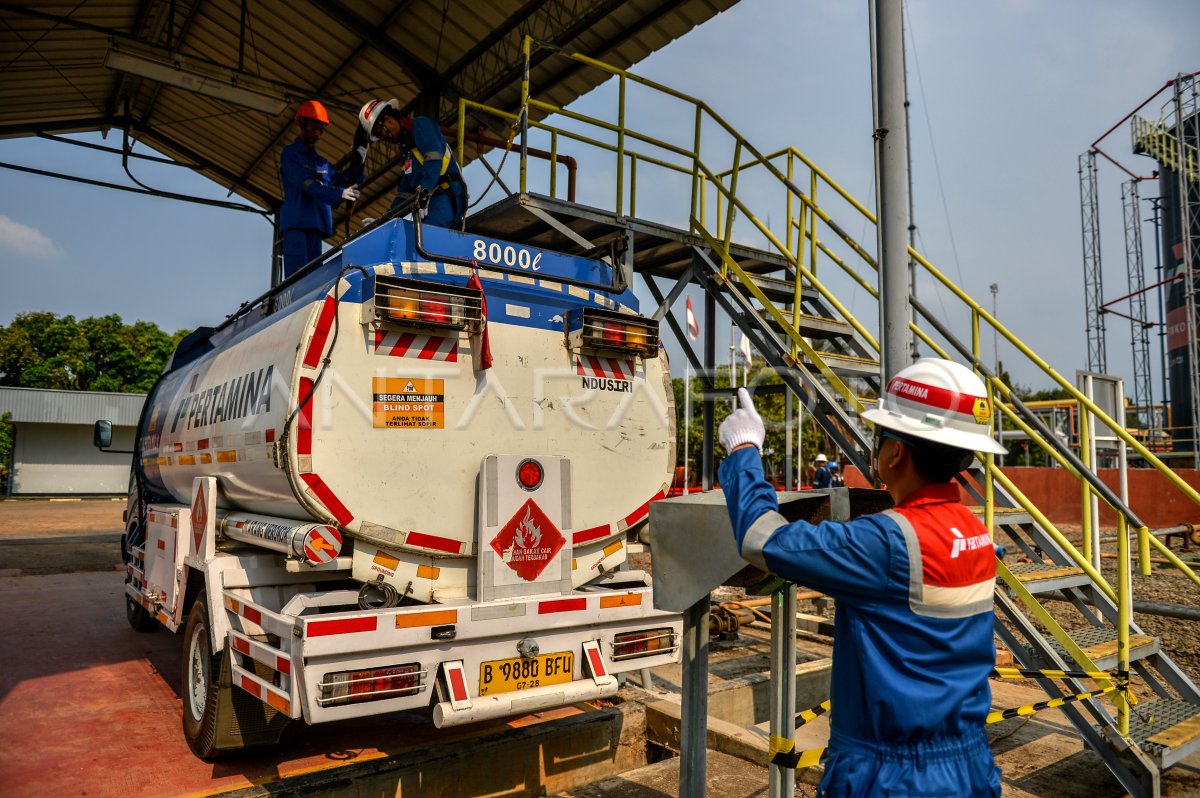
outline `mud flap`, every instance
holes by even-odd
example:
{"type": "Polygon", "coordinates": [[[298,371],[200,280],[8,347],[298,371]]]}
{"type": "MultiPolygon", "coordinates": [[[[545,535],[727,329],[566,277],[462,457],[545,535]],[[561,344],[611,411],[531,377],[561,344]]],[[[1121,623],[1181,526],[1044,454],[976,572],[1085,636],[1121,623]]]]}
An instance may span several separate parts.
{"type": "MultiPolygon", "coordinates": [[[[220,667],[214,748],[221,750],[229,750],[255,746],[272,745],[277,744],[290,721],[289,717],[241,689],[232,685],[231,651],[227,647],[220,656],[220,667]]],[[[270,679],[270,673],[260,673],[255,662],[257,674],[270,679]]]]}

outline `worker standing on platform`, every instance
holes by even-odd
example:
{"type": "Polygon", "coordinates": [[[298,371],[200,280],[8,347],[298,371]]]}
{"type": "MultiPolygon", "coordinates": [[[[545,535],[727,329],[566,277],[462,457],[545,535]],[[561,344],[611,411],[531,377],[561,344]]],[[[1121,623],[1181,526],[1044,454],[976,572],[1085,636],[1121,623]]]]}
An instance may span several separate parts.
{"type": "Polygon", "coordinates": [[[995,664],[993,594],[996,570],[994,547],[986,529],[960,499],[953,477],[970,463],[974,451],[1005,452],[990,436],[991,409],[981,380],[967,368],[946,360],[924,358],[899,372],[889,383],[880,406],[862,415],[876,427],[872,467],[895,501],[894,509],[844,522],[790,522],[780,515],[774,489],[764,480],[760,455],[765,428],[745,388],[739,391],[740,407],[721,424],[718,437],[729,453],[718,473],[741,556],[760,568],[833,597],[836,603],[828,759],[818,795],[854,798],[873,796],[1001,796],[1000,779],[984,729],[991,702],[988,677],[995,664]]]}
{"type": "Polygon", "coordinates": [[[831,487],[831,473],[827,465],[827,457],[823,454],[818,454],[814,461],[815,465],[815,470],[812,481],[812,485],[813,489],[822,489],[831,487]]]}
{"type": "Polygon", "coordinates": [[[429,204],[422,217],[424,223],[461,230],[467,206],[467,192],[460,168],[437,123],[424,116],[403,117],[399,112],[396,99],[373,100],[362,107],[359,116],[360,124],[373,141],[380,139],[398,144],[406,158],[393,207],[409,201],[420,189],[430,193],[429,204]]]}
{"type": "Polygon", "coordinates": [[[280,153],[280,175],[284,196],[279,215],[282,236],[281,247],[284,259],[284,278],[288,277],[321,254],[321,242],[332,234],[332,207],[343,201],[356,201],[360,194],[356,184],[361,177],[361,167],[353,173],[334,173],[330,163],[316,151],[316,145],[330,123],[327,111],[319,101],[309,100],[301,104],[295,116],[299,131],[298,138],[280,153]]]}

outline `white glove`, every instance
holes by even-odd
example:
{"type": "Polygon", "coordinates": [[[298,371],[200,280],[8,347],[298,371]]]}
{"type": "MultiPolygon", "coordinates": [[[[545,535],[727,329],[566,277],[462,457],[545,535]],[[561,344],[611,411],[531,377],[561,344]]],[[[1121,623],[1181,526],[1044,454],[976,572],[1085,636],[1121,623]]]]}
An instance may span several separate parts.
{"type": "Polygon", "coordinates": [[[765,437],[765,429],[763,421],[756,409],[748,392],[744,387],[738,389],[739,407],[722,422],[718,431],[718,439],[728,453],[738,446],[747,443],[752,444],[761,452],[765,437]]]}
{"type": "Polygon", "coordinates": [[[342,199],[353,202],[358,200],[361,193],[357,186],[351,186],[344,189],[342,193],[342,199]]]}

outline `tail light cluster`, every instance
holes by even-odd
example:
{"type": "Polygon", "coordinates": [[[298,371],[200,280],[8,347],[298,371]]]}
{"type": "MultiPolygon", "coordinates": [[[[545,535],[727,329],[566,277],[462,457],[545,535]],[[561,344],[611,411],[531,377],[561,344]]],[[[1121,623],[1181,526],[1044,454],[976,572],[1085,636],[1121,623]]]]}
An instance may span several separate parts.
{"type": "Polygon", "coordinates": [[[328,673],[319,685],[321,693],[319,701],[322,706],[332,706],[415,695],[424,689],[424,678],[426,673],[417,662],[402,665],[376,669],[328,673]]]}
{"type": "Polygon", "coordinates": [[[472,332],[479,330],[482,319],[482,299],[480,291],[471,288],[390,277],[377,277],[375,282],[374,320],[411,327],[460,329],[472,332]]]}
{"type": "Polygon", "coordinates": [[[636,354],[645,357],[656,357],[659,349],[659,329],[657,321],[638,316],[590,308],[582,308],[582,322],[579,328],[577,345],[586,348],[636,354]]]}
{"type": "Polygon", "coordinates": [[[617,634],[614,638],[612,660],[618,661],[641,657],[645,657],[672,652],[678,648],[675,632],[671,627],[662,628],[617,634]]]}

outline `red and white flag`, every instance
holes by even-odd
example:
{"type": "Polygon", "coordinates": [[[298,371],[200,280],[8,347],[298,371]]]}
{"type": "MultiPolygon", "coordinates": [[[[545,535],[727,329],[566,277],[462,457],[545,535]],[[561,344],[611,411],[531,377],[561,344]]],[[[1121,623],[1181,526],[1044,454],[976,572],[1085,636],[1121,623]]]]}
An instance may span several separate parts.
{"type": "Polygon", "coordinates": [[[688,297],[686,303],[686,318],[688,334],[689,338],[693,340],[697,340],[699,333],[699,326],[693,310],[691,299],[688,297]]]}
{"type": "Polygon", "coordinates": [[[488,329],[486,297],[477,271],[473,270],[467,286],[480,292],[482,321],[480,331],[477,338],[478,343],[474,348],[474,370],[489,370],[492,365],[492,357],[490,349],[490,341],[488,329]]]}

